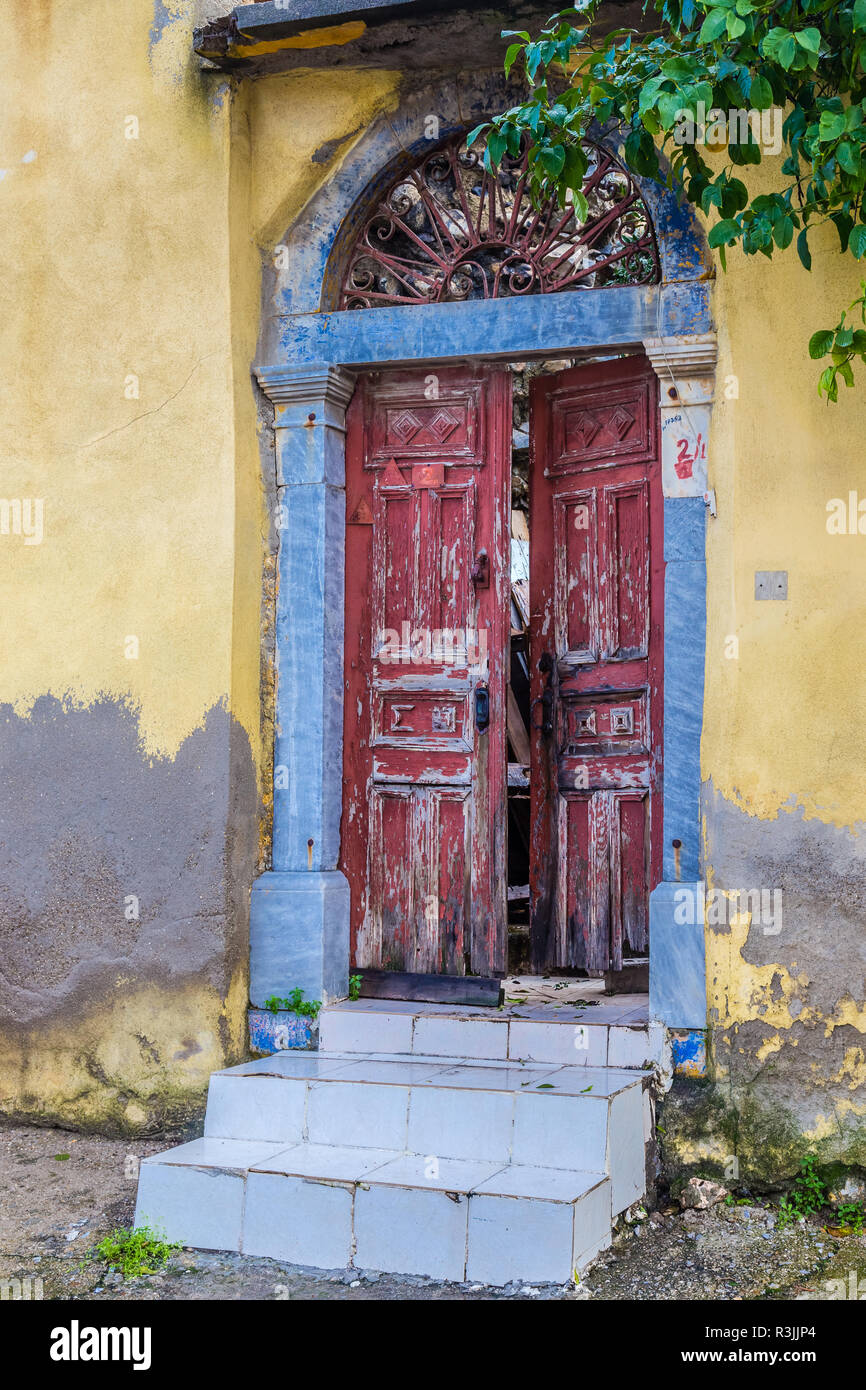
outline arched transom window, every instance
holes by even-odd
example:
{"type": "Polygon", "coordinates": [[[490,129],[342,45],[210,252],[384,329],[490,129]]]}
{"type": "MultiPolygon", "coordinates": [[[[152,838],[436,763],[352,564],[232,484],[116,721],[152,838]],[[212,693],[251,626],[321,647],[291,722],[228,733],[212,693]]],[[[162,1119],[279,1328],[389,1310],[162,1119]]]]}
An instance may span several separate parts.
{"type": "Polygon", "coordinates": [[[394,182],[363,227],[352,250],[339,304],[344,309],[499,298],[612,286],[649,284],[659,279],[657,247],[648,211],[630,174],[604,148],[587,142],[584,147],[590,159],[583,187],[588,206],[586,221],[580,222],[570,201],[561,207],[554,197],[538,208],[529,198],[525,155],[504,158],[496,174],[487,173],[483,165],[483,144],[478,140],[470,150],[461,136],[424,158],[417,167],[394,182]]]}

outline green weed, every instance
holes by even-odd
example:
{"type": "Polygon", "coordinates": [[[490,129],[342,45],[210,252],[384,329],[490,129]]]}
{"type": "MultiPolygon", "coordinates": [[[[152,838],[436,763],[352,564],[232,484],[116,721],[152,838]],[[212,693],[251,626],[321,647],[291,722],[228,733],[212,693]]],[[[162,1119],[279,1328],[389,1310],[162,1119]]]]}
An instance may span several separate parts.
{"type": "Polygon", "coordinates": [[[96,1247],[96,1254],[107,1262],[109,1269],[119,1271],[125,1280],[158,1272],[165,1265],[172,1254],[182,1248],[180,1243],[166,1242],[147,1225],[131,1229],[116,1228],[112,1233],[101,1240],[96,1247]]]}

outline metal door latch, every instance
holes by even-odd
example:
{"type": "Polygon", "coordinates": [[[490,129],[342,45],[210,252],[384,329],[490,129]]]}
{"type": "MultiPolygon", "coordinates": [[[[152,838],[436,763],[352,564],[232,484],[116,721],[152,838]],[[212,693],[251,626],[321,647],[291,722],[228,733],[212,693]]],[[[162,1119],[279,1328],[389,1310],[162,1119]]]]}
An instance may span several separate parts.
{"type": "Polygon", "coordinates": [[[486,551],[482,549],[478,553],[472,565],[470,573],[473,584],[478,588],[489,588],[490,574],[489,557],[486,551]]]}
{"type": "Polygon", "coordinates": [[[555,693],[553,681],[555,664],[554,657],[548,652],[544,652],[539,661],[539,671],[547,677],[546,684],[541,697],[532,702],[532,708],[540,702],[542,713],[541,722],[539,726],[532,721],[532,726],[540,731],[544,737],[550,738],[554,731],[554,705],[555,693]]]}
{"type": "Polygon", "coordinates": [[[486,731],[489,726],[490,718],[489,691],[487,685],[479,684],[475,690],[475,722],[476,728],[479,733],[486,731]]]}

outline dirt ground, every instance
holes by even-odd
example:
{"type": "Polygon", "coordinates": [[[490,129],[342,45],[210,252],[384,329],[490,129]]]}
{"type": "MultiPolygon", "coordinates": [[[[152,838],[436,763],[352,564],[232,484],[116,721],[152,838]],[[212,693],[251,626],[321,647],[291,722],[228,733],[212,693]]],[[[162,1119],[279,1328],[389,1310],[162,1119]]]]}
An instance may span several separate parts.
{"type": "Polygon", "coordinates": [[[138,1160],[167,1146],[165,1138],[144,1142],[107,1139],[8,1123],[0,1126],[0,1280],[29,1279],[31,1292],[49,1299],[110,1300],[443,1300],[501,1299],[696,1300],[826,1299],[866,1295],[866,1237],[830,1235],[816,1219],[779,1231],[772,1208],[757,1204],[664,1215],[668,1205],[618,1236],[613,1246],[574,1287],[518,1285],[497,1289],[354,1271],[315,1271],[260,1258],[185,1250],[172,1257],[162,1273],[125,1282],[94,1253],[97,1242],[114,1228],[132,1225],[138,1160]]]}

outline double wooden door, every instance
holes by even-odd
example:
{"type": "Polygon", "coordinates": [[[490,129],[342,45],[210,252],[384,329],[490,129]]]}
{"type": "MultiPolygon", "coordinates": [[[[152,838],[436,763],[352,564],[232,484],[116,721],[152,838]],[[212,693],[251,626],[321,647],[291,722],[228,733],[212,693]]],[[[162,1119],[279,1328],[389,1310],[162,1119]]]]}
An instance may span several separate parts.
{"type": "MultiPolygon", "coordinates": [[[[507,687],[510,665],[510,495],[512,430],[510,372],[498,367],[463,366],[439,370],[367,374],[361,379],[348,414],[344,747],[344,793],[340,862],[351,886],[353,962],[360,967],[427,973],[501,975],[507,970],[507,687]]],[[[655,379],[642,358],[630,358],[536,378],[531,399],[530,564],[531,767],[530,918],[534,967],[605,971],[647,948],[647,892],[660,875],[661,679],[661,531],[655,379]]]]}

